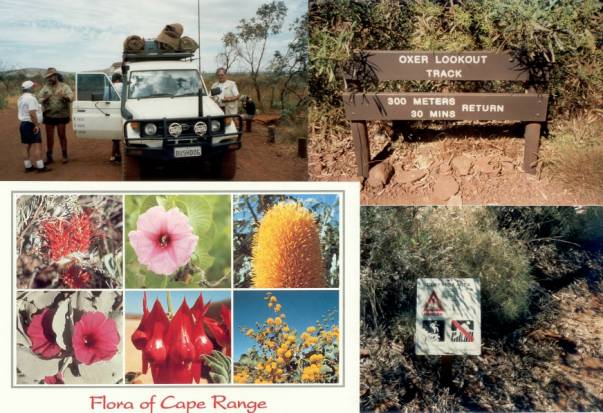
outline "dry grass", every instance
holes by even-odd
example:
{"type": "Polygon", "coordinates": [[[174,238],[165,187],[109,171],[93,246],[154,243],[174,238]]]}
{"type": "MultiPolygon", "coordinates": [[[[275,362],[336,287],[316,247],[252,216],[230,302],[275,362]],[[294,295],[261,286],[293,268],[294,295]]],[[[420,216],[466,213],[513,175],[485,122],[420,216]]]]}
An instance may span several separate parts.
{"type": "Polygon", "coordinates": [[[603,110],[592,110],[583,112],[554,126],[551,132],[552,139],[543,146],[543,162],[552,177],[570,188],[578,188],[582,192],[590,193],[595,196],[600,196],[603,191],[603,110]]]}

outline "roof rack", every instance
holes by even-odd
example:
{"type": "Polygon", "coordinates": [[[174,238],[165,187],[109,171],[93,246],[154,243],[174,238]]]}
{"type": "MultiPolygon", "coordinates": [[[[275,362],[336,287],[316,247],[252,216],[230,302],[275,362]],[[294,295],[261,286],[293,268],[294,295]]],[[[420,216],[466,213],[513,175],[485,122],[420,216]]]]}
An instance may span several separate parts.
{"type": "Polygon", "coordinates": [[[144,49],[139,52],[135,53],[124,51],[123,56],[123,61],[126,62],[142,61],[157,60],[177,60],[194,57],[194,53],[183,51],[165,51],[159,48],[154,39],[144,39],[144,49]]]}
{"type": "Polygon", "coordinates": [[[123,53],[123,61],[132,62],[139,61],[162,60],[180,60],[186,58],[192,58],[195,54],[188,52],[142,52],[138,53],[123,53]]]}

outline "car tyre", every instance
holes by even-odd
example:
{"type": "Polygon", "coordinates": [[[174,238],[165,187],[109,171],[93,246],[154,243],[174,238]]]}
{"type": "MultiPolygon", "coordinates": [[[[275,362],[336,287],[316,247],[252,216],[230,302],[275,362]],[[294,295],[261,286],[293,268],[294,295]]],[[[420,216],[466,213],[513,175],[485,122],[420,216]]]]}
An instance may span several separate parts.
{"type": "Polygon", "coordinates": [[[231,180],[234,178],[236,171],[236,150],[228,150],[214,161],[213,167],[214,173],[215,178],[221,180],[231,180]]]}
{"type": "Polygon", "coordinates": [[[139,157],[135,157],[127,155],[125,148],[125,143],[122,141],[120,145],[121,152],[122,178],[124,181],[133,180],[141,180],[141,161],[139,157]]]}

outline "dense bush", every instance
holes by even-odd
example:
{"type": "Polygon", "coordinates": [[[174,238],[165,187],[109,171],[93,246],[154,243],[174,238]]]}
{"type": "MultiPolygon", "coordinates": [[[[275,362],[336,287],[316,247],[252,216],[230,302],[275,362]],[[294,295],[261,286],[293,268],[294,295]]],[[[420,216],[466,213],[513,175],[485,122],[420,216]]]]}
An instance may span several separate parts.
{"type": "Polygon", "coordinates": [[[404,208],[375,207],[362,209],[362,252],[361,259],[362,319],[367,331],[382,332],[392,335],[400,334],[409,341],[413,331],[416,302],[416,279],[424,277],[444,278],[473,277],[481,279],[482,295],[482,315],[484,324],[505,327],[517,326],[522,319],[527,316],[538,286],[555,290],[574,279],[578,275],[588,277],[588,273],[600,277],[600,269],[602,241],[603,208],[545,207],[524,208],[512,207],[449,208],[443,207],[404,208]],[[568,281],[559,285],[561,279],[568,281]]]}
{"type": "MultiPolygon", "coordinates": [[[[552,113],[574,112],[578,109],[601,106],[603,86],[603,53],[601,49],[603,20],[600,3],[595,0],[576,1],[522,0],[501,1],[497,0],[469,1],[420,0],[401,2],[389,0],[354,2],[332,0],[315,2],[310,11],[310,91],[316,105],[340,106],[339,92],[344,88],[342,73],[354,50],[368,49],[401,50],[405,49],[426,50],[488,50],[503,49],[510,50],[529,67],[539,89],[551,93],[552,113]]],[[[457,82],[451,88],[481,88],[486,91],[511,91],[518,86],[503,82],[485,82],[481,84],[457,82]]],[[[437,91],[443,87],[443,82],[423,82],[414,86],[426,91],[437,91]]],[[[399,83],[392,88],[402,87],[399,83]]]]}

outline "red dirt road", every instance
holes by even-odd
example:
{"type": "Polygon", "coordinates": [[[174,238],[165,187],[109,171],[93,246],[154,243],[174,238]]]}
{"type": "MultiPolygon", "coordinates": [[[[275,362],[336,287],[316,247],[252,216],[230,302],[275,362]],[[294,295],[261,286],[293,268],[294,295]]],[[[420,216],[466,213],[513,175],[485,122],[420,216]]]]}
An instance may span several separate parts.
{"type": "MultiPolygon", "coordinates": [[[[4,143],[0,156],[0,180],[19,181],[70,181],[74,180],[89,181],[121,181],[121,167],[109,161],[112,145],[110,141],[77,139],[69,124],[67,128],[68,149],[70,159],[67,164],[60,163],[60,148],[58,138],[55,133],[55,158],[59,159],[50,165],[53,171],[45,173],[32,172],[27,174],[23,172],[22,149],[18,130],[19,124],[15,108],[0,110],[0,140],[4,143]]],[[[243,147],[237,153],[237,169],[234,181],[307,181],[307,161],[298,157],[296,144],[277,137],[277,143],[268,145],[266,128],[255,124],[253,133],[243,135],[243,147]]],[[[188,176],[178,176],[170,173],[169,180],[186,180],[188,176]]],[[[43,152],[45,153],[46,138],[43,131],[43,152]]]]}

